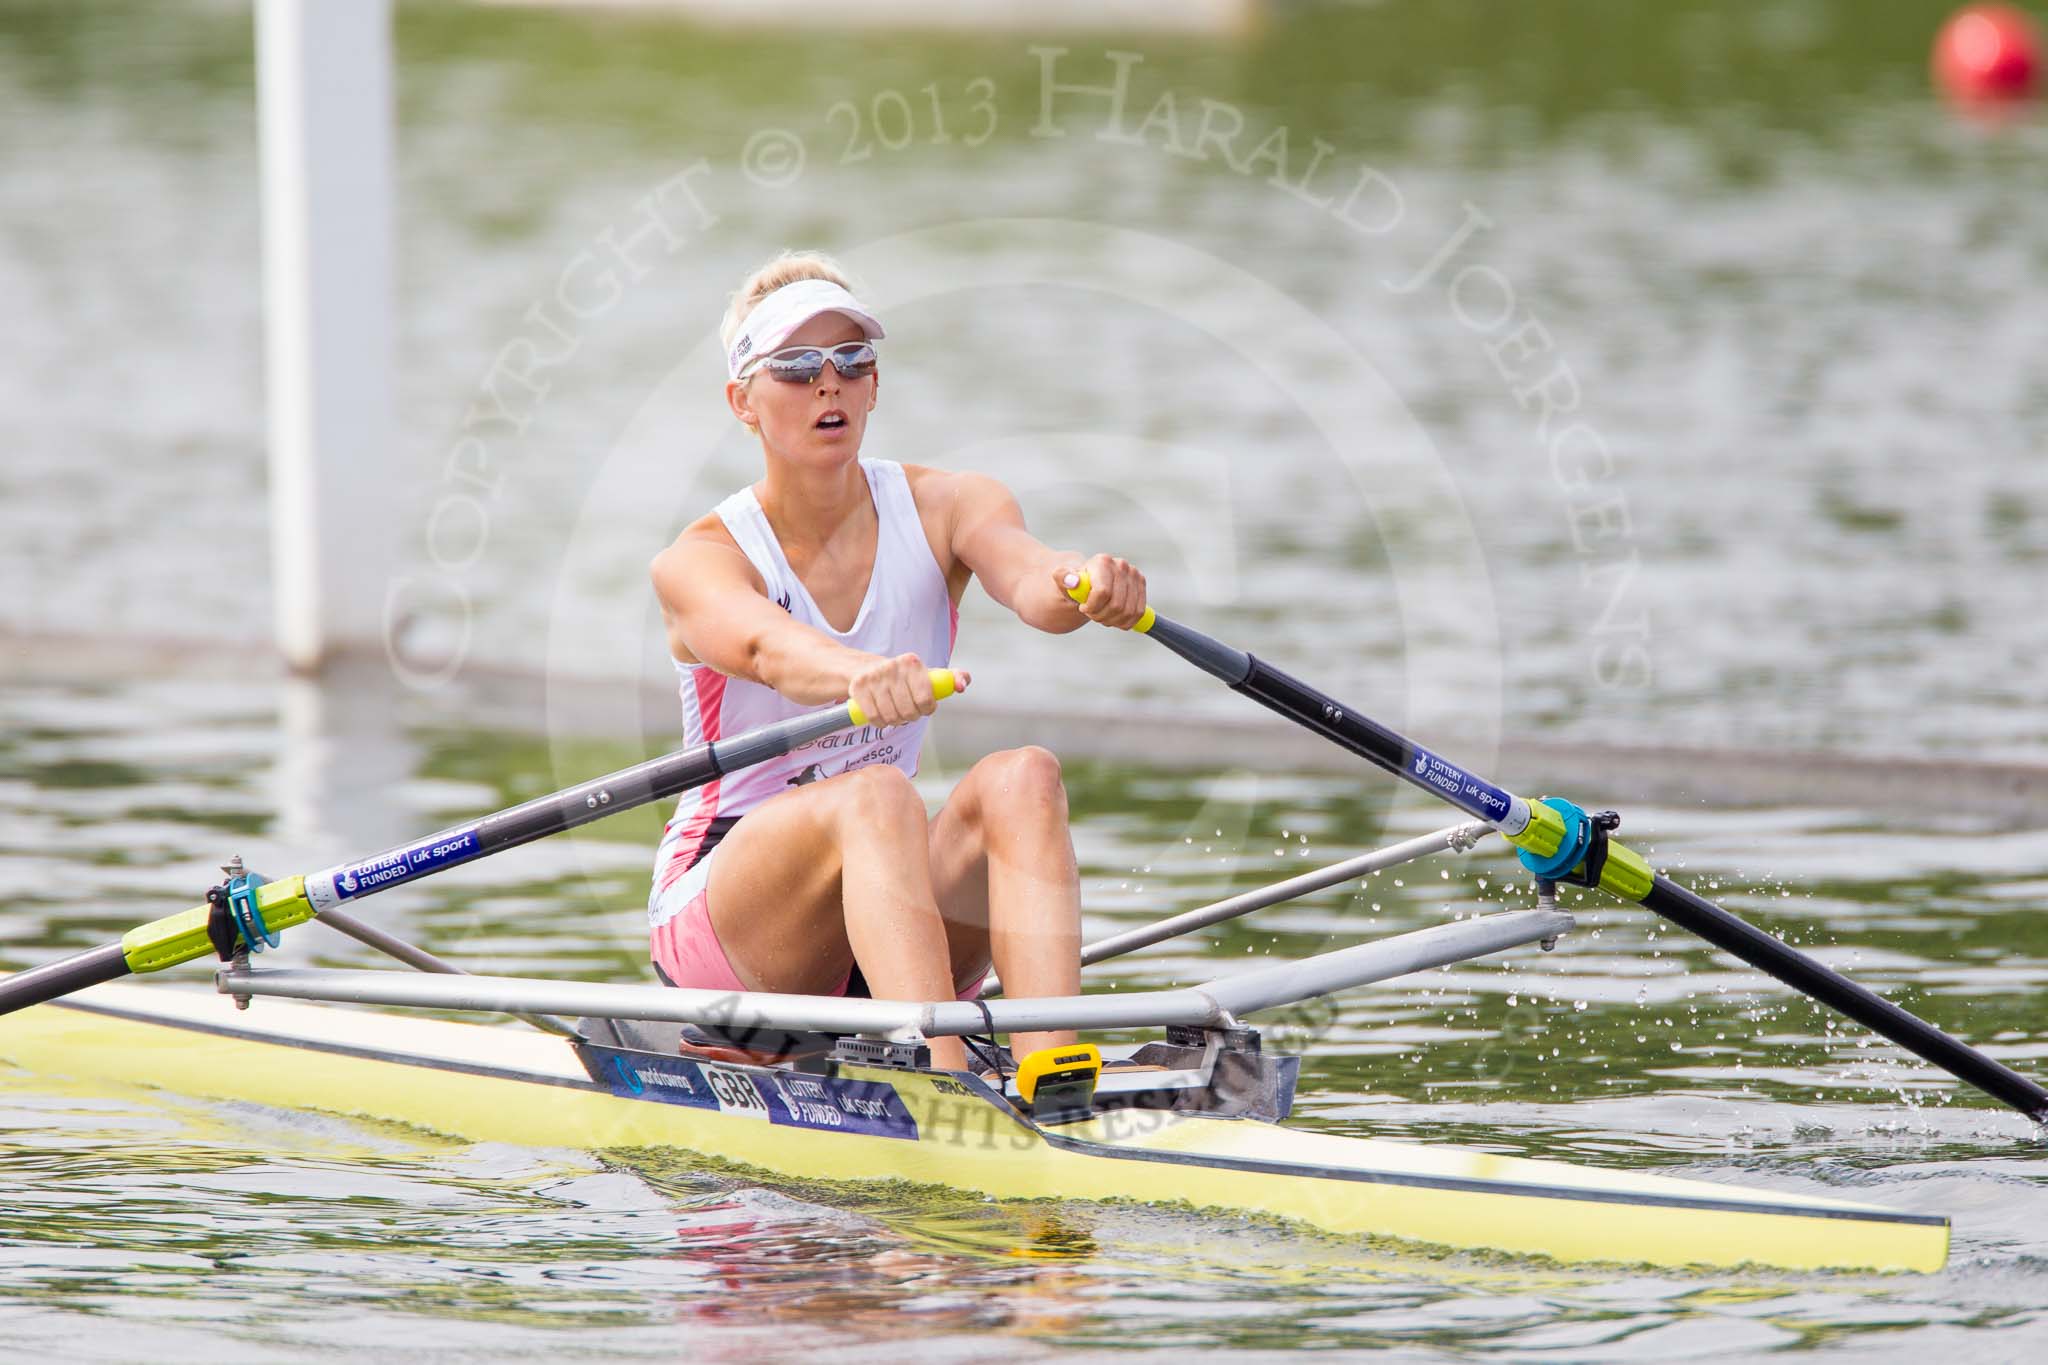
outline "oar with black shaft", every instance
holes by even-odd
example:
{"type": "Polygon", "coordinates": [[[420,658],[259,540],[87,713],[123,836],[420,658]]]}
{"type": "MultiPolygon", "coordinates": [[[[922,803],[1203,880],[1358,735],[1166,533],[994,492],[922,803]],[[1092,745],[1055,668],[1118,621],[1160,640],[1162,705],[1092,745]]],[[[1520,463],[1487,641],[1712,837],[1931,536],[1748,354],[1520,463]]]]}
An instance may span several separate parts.
{"type": "MultiPolygon", "coordinates": [[[[1271,665],[1149,609],[1133,628],[1264,706],[1492,826],[1519,851],[1524,866],[1540,879],[1594,886],[1657,913],[1792,988],[1832,1008],[2039,1123],[2048,1123],[2047,1089],[1654,870],[1640,854],[1606,836],[1613,817],[1592,816],[1561,798],[1523,799],[1450,762],[1271,665]]],[[[1090,586],[1085,576],[1069,595],[1084,602],[1090,586]]]]}
{"type": "MultiPolygon", "coordinates": [[[[721,776],[774,758],[844,729],[868,724],[857,703],[849,702],[760,727],[737,736],[686,748],[355,861],[310,874],[266,882],[258,878],[236,879],[215,893],[231,914],[223,918],[213,902],[133,928],[116,942],[0,979],[0,1015],[129,975],[152,972],[232,948],[274,946],[276,932],[314,919],[324,910],[709,783],[721,776]]],[[[956,692],[956,675],[947,669],[930,671],[935,698],[944,699],[956,692]]]]}

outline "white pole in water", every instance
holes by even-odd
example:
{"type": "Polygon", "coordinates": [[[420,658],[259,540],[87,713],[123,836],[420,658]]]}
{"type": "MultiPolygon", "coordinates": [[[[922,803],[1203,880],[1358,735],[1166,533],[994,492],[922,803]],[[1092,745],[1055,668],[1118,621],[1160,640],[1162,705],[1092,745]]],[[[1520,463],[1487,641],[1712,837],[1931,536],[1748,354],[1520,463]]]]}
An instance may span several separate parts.
{"type": "Polygon", "coordinates": [[[397,544],[392,499],[398,486],[393,374],[393,92],[390,0],[259,0],[256,15],[263,216],[271,547],[275,634],[284,657],[293,669],[312,671],[340,644],[380,639],[385,592],[397,544]]]}

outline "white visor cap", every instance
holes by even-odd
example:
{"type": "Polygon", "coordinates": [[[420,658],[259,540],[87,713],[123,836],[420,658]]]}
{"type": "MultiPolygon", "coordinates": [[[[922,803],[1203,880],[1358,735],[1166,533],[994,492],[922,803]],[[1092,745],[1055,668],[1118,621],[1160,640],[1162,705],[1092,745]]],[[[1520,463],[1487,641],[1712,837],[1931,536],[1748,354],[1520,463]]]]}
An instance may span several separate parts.
{"type": "Polygon", "coordinates": [[[804,279],[787,284],[768,295],[747,315],[728,353],[729,377],[737,381],[749,360],[781,348],[792,334],[813,318],[828,312],[839,312],[859,325],[868,339],[881,339],[886,335],[878,319],[841,285],[824,279],[804,279]]]}

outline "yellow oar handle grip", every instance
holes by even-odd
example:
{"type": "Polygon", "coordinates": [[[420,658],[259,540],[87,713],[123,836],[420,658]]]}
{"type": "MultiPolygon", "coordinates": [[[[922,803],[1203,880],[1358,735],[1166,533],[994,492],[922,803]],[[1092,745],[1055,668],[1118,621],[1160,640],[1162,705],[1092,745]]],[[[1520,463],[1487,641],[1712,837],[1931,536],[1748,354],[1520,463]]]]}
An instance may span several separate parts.
{"type": "MultiPolygon", "coordinates": [[[[1077,585],[1067,590],[1067,595],[1078,604],[1085,604],[1091,592],[1091,585],[1089,577],[1086,573],[1081,573],[1077,585]]],[[[1148,633],[1156,622],[1156,612],[1148,605],[1132,629],[1138,633],[1148,633]]]]}
{"type": "MultiPolygon", "coordinates": [[[[957,675],[951,669],[931,669],[928,674],[935,700],[944,700],[955,695],[958,690],[957,675]]],[[[863,726],[869,723],[867,717],[857,703],[848,701],[847,712],[850,723],[855,726],[863,726]]]]}

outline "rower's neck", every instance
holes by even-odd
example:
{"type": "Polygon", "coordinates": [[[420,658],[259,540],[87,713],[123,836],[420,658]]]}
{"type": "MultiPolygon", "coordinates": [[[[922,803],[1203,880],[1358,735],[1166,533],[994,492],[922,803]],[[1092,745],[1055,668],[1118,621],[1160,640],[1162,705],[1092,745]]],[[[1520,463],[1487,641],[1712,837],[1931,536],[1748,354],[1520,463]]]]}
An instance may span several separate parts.
{"type": "Polygon", "coordinates": [[[872,504],[864,472],[857,461],[849,461],[843,467],[828,469],[802,469],[771,459],[763,480],[755,486],[756,497],[776,534],[786,547],[824,545],[872,516],[872,504]]]}

